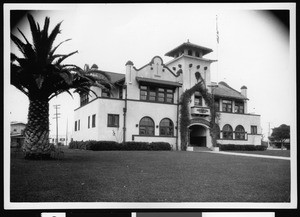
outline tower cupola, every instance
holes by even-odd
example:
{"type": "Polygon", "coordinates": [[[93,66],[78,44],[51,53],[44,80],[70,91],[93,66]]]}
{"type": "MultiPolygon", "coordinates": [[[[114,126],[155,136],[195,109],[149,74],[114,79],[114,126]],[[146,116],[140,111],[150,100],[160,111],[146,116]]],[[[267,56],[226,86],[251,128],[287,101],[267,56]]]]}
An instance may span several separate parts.
{"type": "Polygon", "coordinates": [[[185,55],[201,58],[205,55],[212,52],[213,51],[212,49],[197,45],[189,42],[189,39],[188,41],[182,44],[168,52],[164,55],[171,57],[176,58],[184,54],[185,55]]]}

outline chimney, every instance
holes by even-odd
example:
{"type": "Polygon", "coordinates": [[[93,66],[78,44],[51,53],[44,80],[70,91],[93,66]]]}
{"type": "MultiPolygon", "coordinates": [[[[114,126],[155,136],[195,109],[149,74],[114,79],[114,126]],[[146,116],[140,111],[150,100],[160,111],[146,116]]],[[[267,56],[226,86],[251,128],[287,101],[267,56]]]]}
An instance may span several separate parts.
{"type": "Polygon", "coordinates": [[[127,61],[126,65],[125,63],[126,69],[126,76],[125,80],[126,84],[131,84],[132,82],[132,71],[131,73],[132,69],[133,63],[132,61],[127,61]]]}
{"type": "Polygon", "coordinates": [[[247,97],[247,87],[246,86],[242,86],[241,89],[241,94],[246,97],[247,97]]]}

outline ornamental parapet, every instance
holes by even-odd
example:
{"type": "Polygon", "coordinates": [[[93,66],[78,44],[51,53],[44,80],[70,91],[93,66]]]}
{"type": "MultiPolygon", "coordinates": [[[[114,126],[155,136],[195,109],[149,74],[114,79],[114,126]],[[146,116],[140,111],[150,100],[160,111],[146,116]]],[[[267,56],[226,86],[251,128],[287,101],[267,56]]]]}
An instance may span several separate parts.
{"type": "Polygon", "coordinates": [[[208,107],[200,107],[195,106],[191,107],[191,115],[198,115],[205,116],[209,116],[211,115],[210,110],[208,107]]]}

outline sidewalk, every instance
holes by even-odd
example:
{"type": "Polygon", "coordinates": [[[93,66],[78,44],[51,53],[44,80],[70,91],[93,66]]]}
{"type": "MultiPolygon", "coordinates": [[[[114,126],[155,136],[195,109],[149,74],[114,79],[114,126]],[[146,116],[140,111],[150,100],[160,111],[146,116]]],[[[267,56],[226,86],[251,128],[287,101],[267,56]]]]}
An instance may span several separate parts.
{"type": "Polygon", "coordinates": [[[240,156],[251,157],[266,158],[273,159],[290,160],[290,157],[273,156],[265,155],[251,154],[239,153],[220,151],[197,151],[199,152],[203,152],[216,154],[233,155],[240,156]]]}

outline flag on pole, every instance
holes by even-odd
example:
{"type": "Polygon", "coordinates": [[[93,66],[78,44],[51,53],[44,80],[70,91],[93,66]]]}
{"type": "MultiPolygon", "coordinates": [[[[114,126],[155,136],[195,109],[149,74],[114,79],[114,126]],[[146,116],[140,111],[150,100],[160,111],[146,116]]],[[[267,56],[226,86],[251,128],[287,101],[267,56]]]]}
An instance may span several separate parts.
{"type": "Polygon", "coordinates": [[[218,24],[218,17],[216,14],[216,36],[217,42],[219,45],[219,37],[218,24]]]}

